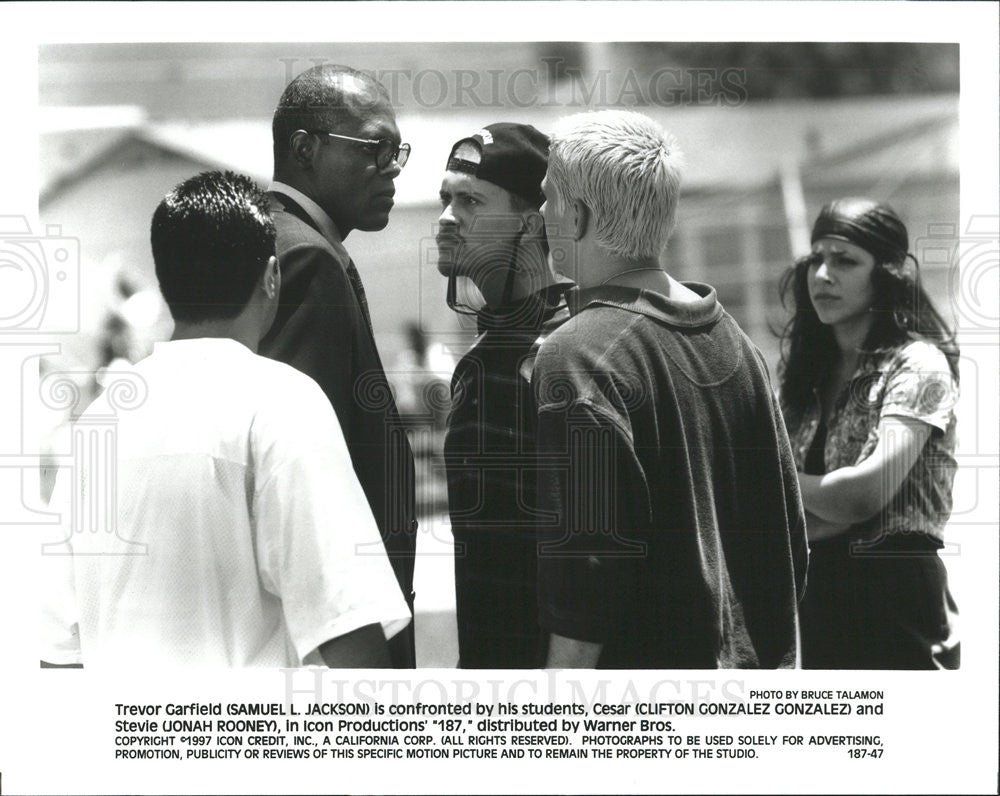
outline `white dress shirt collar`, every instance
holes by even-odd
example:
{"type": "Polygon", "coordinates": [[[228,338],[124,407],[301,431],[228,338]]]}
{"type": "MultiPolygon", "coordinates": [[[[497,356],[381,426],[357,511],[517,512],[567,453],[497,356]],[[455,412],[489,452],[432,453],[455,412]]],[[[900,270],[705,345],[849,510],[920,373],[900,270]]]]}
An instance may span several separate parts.
{"type": "Polygon", "coordinates": [[[268,191],[286,195],[300,205],[315,223],[321,233],[328,241],[336,246],[342,246],[342,238],[334,222],[318,204],[300,191],[286,184],[273,179],[269,186],[268,191]]]}

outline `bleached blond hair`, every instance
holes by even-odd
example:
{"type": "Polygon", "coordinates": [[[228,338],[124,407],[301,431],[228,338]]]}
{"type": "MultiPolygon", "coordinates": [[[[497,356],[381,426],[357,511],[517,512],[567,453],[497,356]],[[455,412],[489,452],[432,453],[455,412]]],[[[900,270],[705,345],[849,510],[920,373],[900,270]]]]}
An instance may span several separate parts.
{"type": "Polygon", "coordinates": [[[576,114],[562,119],[551,137],[547,177],[556,188],[556,202],[583,200],[592,211],[597,242],[612,253],[629,258],[658,257],[673,230],[680,190],[682,155],[674,138],[648,117],[632,111],[606,110],[576,114]]]}

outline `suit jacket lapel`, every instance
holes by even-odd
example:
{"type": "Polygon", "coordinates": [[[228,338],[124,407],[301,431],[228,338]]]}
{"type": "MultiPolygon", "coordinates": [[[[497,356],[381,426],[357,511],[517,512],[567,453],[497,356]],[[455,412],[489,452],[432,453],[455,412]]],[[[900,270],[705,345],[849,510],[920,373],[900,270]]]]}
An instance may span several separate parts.
{"type": "MultiPolygon", "coordinates": [[[[373,329],[366,294],[360,276],[352,259],[348,255],[348,262],[345,270],[353,292],[362,312],[363,317],[368,328],[369,333],[374,337],[373,329]]],[[[322,231],[317,225],[315,221],[304,208],[293,199],[280,191],[269,191],[268,195],[279,204],[281,209],[301,220],[322,235],[322,231]]],[[[337,248],[342,248],[343,244],[339,241],[337,248]]]]}
{"type": "Polygon", "coordinates": [[[308,213],[296,202],[290,197],[283,193],[276,191],[268,191],[267,195],[280,206],[274,209],[280,209],[285,211],[302,221],[321,234],[323,234],[316,223],[308,213]]]}

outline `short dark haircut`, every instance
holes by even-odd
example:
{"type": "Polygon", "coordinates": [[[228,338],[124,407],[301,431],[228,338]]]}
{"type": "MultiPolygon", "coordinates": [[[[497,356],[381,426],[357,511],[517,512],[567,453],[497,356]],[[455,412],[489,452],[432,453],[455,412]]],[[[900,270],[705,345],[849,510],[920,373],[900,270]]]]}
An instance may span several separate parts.
{"type": "Polygon", "coordinates": [[[389,102],[389,94],[385,87],[370,75],[350,67],[336,64],[322,64],[305,71],[299,75],[287,86],[279,100],[272,122],[273,149],[275,166],[289,154],[290,137],[298,129],[310,130],[319,129],[334,132],[347,120],[358,117],[359,111],[389,102]],[[361,96],[346,94],[342,89],[342,80],[345,76],[356,78],[370,89],[361,96]]]}
{"type": "Polygon", "coordinates": [[[211,171],[202,173],[181,183],[165,196],[154,212],[151,227],[151,244],[156,273],[163,296],[175,321],[194,322],[235,318],[247,304],[271,257],[275,254],[275,231],[264,193],[250,178],[230,172],[211,171]]]}

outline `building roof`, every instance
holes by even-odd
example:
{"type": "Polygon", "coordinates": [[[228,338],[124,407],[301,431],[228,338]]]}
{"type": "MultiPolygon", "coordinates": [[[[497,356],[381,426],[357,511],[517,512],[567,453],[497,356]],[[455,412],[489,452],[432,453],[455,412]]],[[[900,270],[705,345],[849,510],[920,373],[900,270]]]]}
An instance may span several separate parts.
{"type": "MultiPolygon", "coordinates": [[[[675,135],[685,156],[685,190],[693,192],[742,191],[772,183],[784,161],[796,161],[808,179],[880,176],[889,181],[925,174],[958,174],[958,95],[920,96],[758,102],[729,107],[723,105],[641,108],[675,135]]],[[[41,142],[41,201],[88,174],[127,139],[138,140],[190,158],[196,167],[233,169],[267,183],[272,167],[270,119],[260,118],[190,123],[147,122],[141,114],[123,109],[82,109],[43,109],[41,142]]],[[[531,107],[498,113],[494,110],[402,115],[397,119],[404,139],[413,145],[413,156],[397,182],[397,203],[401,205],[435,202],[442,171],[452,144],[487,124],[505,119],[528,123],[549,131],[566,108],[531,107]]]]}

